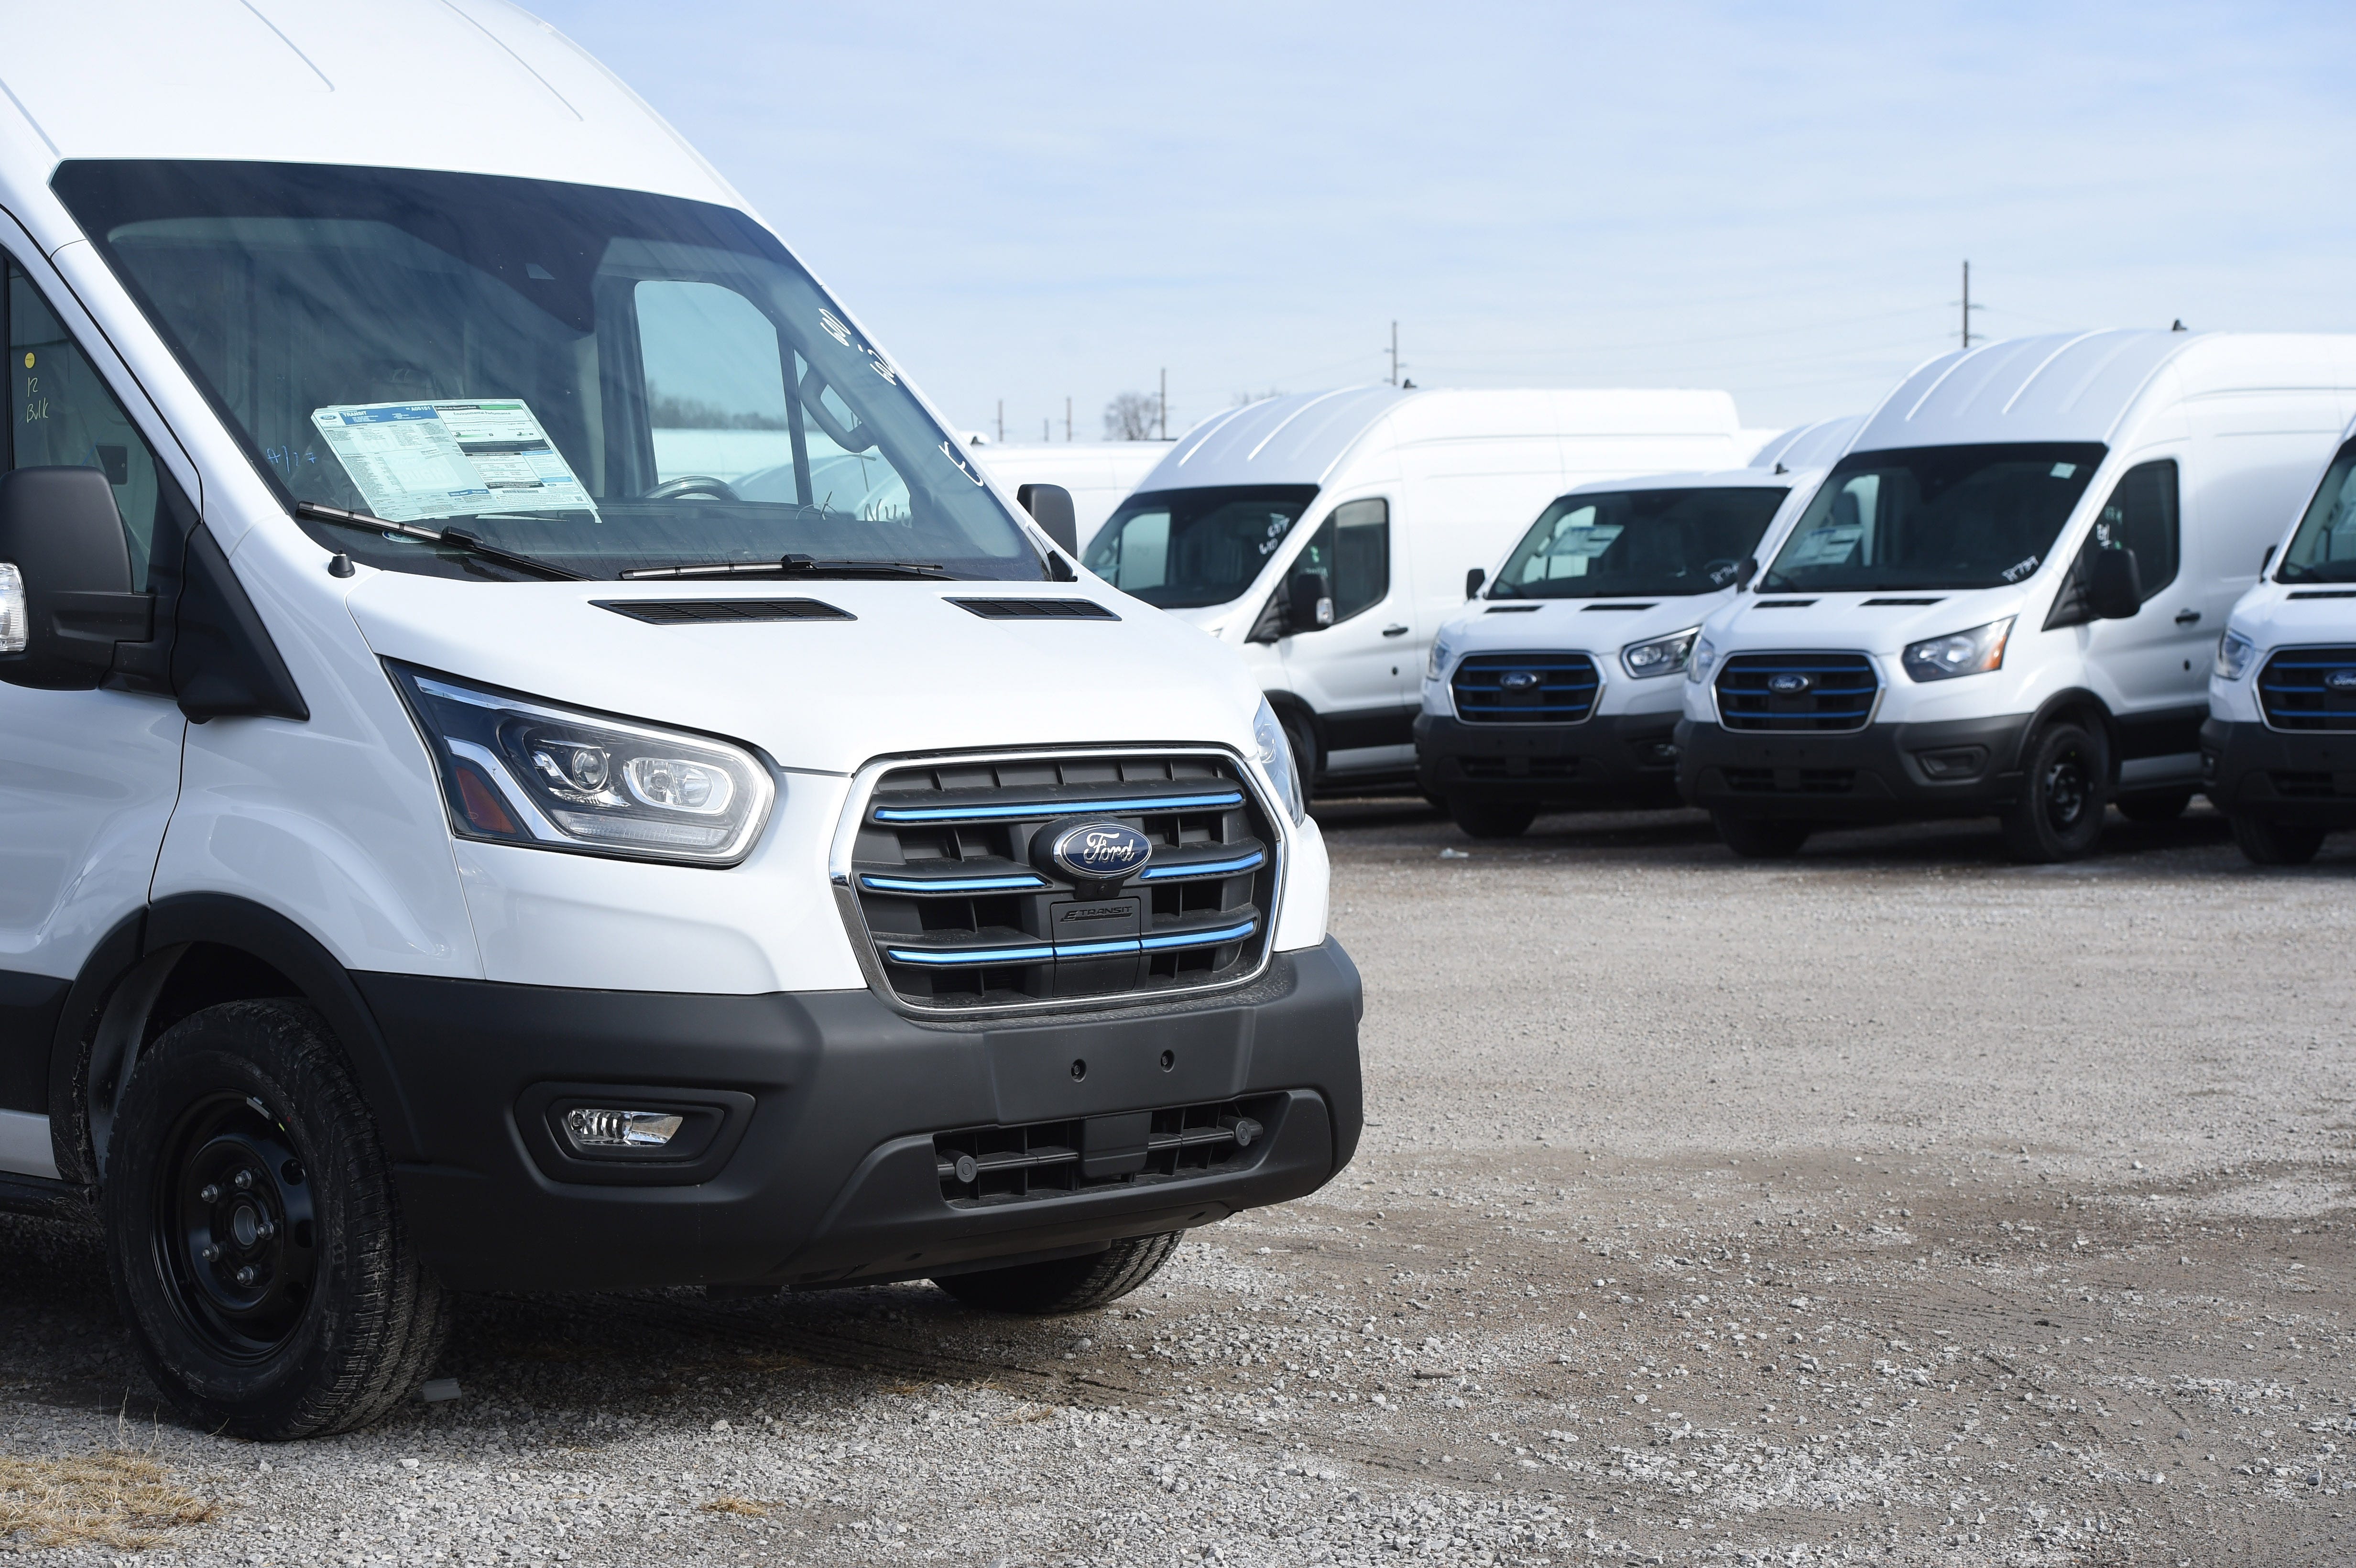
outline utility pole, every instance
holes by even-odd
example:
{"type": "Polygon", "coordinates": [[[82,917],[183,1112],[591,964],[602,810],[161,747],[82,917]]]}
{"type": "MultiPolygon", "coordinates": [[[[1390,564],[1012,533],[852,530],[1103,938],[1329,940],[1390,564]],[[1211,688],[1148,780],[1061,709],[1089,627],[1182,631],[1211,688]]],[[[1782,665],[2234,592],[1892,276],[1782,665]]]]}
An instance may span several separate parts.
{"type": "Polygon", "coordinates": [[[1389,383],[1396,388],[1399,384],[1400,377],[1398,352],[1398,322],[1394,319],[1390,325],[1390,340],[1389,356],[1391,363],[1389,383]]]}
{"type": "Polygon", "coordinates": [[[1000,444],[1004,444],[1004,405],[1001,398],[997,403],[997,440],[1000,444]]]}
{"type": "Polygon", "coordinates": [[[1051,441],[1050,429],[1051,421],[1043,416],[1043,444],[1051,441]]]}
{"type": "Polygon", "coordinates": [[[1160,439],[1166,441],[1168,425],[1167,377],[1166,368],[1162,368],[1160,373],[1160,385],[1158,412],[1160,439]]]}
{"type": "Polygon", "coordinates": [[[1961,347],[1967,351],[1971,344],[1970,327],[1970,265],[1967,259],[1962,262],[1961,321],[1961,347]]]}
{"type": "Polygon", "coordinates": [[[1066,401],[1066,443],[1073,442],[1073,399],[1067,395],[1066,401]]]}

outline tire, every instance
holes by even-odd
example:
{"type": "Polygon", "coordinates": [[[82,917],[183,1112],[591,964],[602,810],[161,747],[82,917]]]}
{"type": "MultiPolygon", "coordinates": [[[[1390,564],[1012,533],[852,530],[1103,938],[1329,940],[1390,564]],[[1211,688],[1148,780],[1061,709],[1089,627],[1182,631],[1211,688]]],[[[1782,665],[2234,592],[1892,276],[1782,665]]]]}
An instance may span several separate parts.
{"type": "Polygon", "coordinates": [[[2291,824],[2244,811],[2234,811],[2228,816],[2236,843],[2250,862],[2263,866],[2304,865],[2317,855],[2329,829],[2308,824],[2291,824]]]}
{"type": "Polygon", "coordinates": [[[2123,815],[2131,821],[2146,825],[2162,825],[2177,820],[2189,806],[2193,794],[2190,789],[2184,791],[2122,796],[2115,802],[2123,815]]]}
{"type": "Polygon", "coordinates": [[[295,1000],[255,1000],[217,1005],[181,1020],[137,1057],[118,1103],[103,1196],[109,1265],[118,1307],[149,1373],[166,1402],[200,1430],[279,1442],[350,1430],[377,1420],[411,1394],[431,1370],[447,1329],[448,1296],[424,1268],[402,1225],[389,1160],[331,1032],[315,1008],[295,1000]]]}
{"type": "Polygon", "coordinates": [[[1304,802],[1312,798],[1322,759],[1313,724],[1307,715],[1287,706],[1279,709],[1280,721],[1290,747],[1304,802]]]}
{"type": "Polygon", "coordinates": [[[1787,859],[1795,855],[1814,831],[1811,823],[1781,819],[1745,817],[1715,808],[1711,813],[1712,821],[1722,841],[1738,856],[1747,859],[1787,859]]]}
{"type": "Polygon", "coordinates": [[[1539,808],[1533,803],[1493,800],[1460,795],[1449,798],[1446,807],[1456,825],[1466,834],[1477,839],[1509,839],[1521,836],[1534,821],[1539,808]]]}
{"type": "Polygon", "coordinates": [[[2107,748],[2100,732],[2075,722],[2056,722],[2034,733],[2024,752],[2024,781],[2020,798],[2001,814],[2000,821],[2008,850],[2016,862],[2040,864],[2075,860],[2094,853],[2102,836],[2108,775],[2107,748]]]}
{"type": "Polygon", "coordinates": [[[1076,1257],[941,1276],[932,1283],[967,1305],[993,1311],[1036,1316],[1066,1315],[1103,1306],[1131,1293],[1151,1278],[1176,1250],[1183,1232],[1172,1232],[1116,1240],[1106,1252],[1076,1257]]]}

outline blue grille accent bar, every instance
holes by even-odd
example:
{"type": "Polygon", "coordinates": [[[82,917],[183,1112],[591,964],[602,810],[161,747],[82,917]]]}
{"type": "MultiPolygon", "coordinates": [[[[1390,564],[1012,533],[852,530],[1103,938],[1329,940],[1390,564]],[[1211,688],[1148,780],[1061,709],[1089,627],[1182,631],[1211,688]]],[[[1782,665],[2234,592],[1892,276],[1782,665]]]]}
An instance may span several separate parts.
{"type": "Polygon", "coordinates": [[[1256,850],[1242,858],[1219,860],[1151,866],[1136,879],[1141,881],[1169,880],[1190,878],[1232,875],[1257,869],[1266,862],[1266,855],[1261,851],[1256,850]]]}
{"type": "Polygon", "coordinates": [[[2259,676],[2256,688],[2266,721],[2277,730],[2325,732],[2356,732],[2356,693],[2336,693],[2326,685],[2328,671],[2356,670],[2356,645],[2283,649],[2270,656],[2259,676]]]}
{"type": "Polygon", "coordinates": [[[862,887],[877,891],[942,894],[959,894],[986,891],[1037,890],[1051,886],[1044,879],[1026,872],[1019,875],[922,879],[862,874],[860,879],[862,887]]]}
{"type": "Polygon", "coordinates": [[[1145,951],[1162,951],[1175,948],[1214,946],[1248,938],[1258,929],[1258,920],[1251,920],[1239,924],[1217,930],[1203,932],[1182,932],[1142,938],[1139,944],[1145,951]]]}
{"type": "Polygon", "coordinates": [[[1601,680],[1591,656],[1573,651],[1469,655],[1459,663],[1450,681],[1459,719],[1469,723],[1577,723],[1591,715],[1601,680]]]}
{"type": "Polygon", "coordinates": [[[872,815],[878,823],[933,823],[1011,820],[1099,813],[1108,815],[1149,814],[1179,810],[1231,807],[1242,804],[1244,797],[1239,790],[1219,792],[1062,801],[992,802],[962,806],[876,806],[872,815]]]}
{"type": "Polygon", "coordinates": [[[937,967],[962,967],[1047,962],[1060,958],[1076,958],[1219,945],[1249,938],[1259,927],[1257,920],[1208,931],[1184,931],[1139,938],[1121,938],[1064,944],[1041,944],[983,949],[941,949],[886,947],[885,954],[890,962],[937,967]]]}
{"type": "Polygon", "coordinates": [[[919,965],[968,967],[990,965],[1051,962],[1055,951],[1052,944],[1039,944],[1015,947],[950,950],[900,948],[886,948],[886,955],[892,962],[919,965]]]}

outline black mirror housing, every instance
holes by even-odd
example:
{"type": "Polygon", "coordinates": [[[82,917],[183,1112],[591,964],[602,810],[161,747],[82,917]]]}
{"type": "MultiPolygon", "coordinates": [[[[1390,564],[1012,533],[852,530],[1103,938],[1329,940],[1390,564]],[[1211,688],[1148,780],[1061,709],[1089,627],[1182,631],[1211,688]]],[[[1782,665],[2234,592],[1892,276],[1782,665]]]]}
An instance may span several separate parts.
{"type": "Polygon", "coordinates": [[[0,474],[0,560],[17,568],[27,602],[27,639],[23,651],[0,656],[0,679],[19,686],[52,689],[96,688],[114,664],[118,642],[145,642],[153,635],[153,595],[134,592],[126,533],[106,475],[100,469],[81,466],[34,466],[0,474]]]}
{"type": "Polygon", "coordinates": [[[1052,541],[1067,553],[1076,557],[1078,549],[1075,505],[1067,488],[1051,484],[1026,484],[1018,487],[1017,499],[1052,541]]]}
{"type": "Polygon", "coordinates": [[[1760,569],[1760,563],[1754,556],[1744,559],[1738,567],[1734,581],[1735,587],[1739,590],[1746,589],[1756,577],[1760,569]]]}
{"type": "Polygon", "coordinates": [[[1487,576],[1485,569],[1475,567],[1468,571],[1465,579],[1465,597],[1468,601],[1477,596],[1486,581],[1487,576]]]}
{"type": "Polygon", "coordinates": [[[1298,634],[1323,629],[1334,624],[1334,608],[1330,584],[1325,572],[1305,571],[1290,577],[1288,591],[1287,627],[1290,633],[1298,634]]]}
{"type": "Polygon", "coordinates": [[[2138,613],[2143,603],[2138,563],[2133,550],[2119,549],[2101,549],[2093,553],[2089,573],[2086,602],[2091,615],[2096,619],[2130,619],[2138,613]]]}

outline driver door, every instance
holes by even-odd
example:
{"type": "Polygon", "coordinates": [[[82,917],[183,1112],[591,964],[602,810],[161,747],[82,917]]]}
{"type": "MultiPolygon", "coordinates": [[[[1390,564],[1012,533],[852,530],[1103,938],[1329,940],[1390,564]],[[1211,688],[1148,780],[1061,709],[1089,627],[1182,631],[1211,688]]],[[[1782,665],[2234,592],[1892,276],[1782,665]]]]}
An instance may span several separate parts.
{"type": "Polygon", "coordinates": [[[1388,501],[1378,497],[1342,502],[1320,524],[1287,570],[1288,581],[1305,572],[1323,572],[1332,589],[1334,619],[1329,626],[1286,635],[1279,644],[1289,687],[1313,707],[1323,723],[1328,773],[1365,772],[1413,764],[1411,726],[1420,672],[1408,667],[1415,644],[1412,588],[1393,545],[1388,501]]]}

